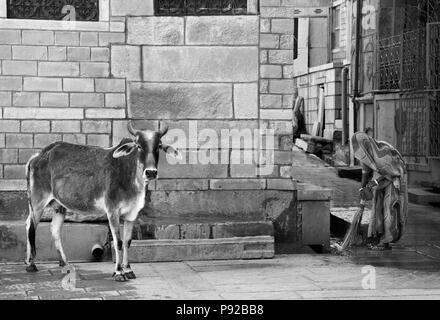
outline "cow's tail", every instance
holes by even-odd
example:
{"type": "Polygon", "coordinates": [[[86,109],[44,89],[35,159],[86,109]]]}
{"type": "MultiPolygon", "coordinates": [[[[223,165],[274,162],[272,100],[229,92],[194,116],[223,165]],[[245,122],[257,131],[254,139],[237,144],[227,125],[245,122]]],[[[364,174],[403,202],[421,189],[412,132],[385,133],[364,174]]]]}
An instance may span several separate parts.
{"type": "Polygon", "coordinates": [[[27,223],[27,227],[28,237],[29,242],[32,256],[36,256],[36,247],[35,243],[36,233],[36,225],[33,207],[32,204],[31,178],[31,162],[40,154],[36,154],[31,157],[27,163],[25,168],[26,172],[27,190],[28,201],[29,209],[29,215],[27,223]]]}

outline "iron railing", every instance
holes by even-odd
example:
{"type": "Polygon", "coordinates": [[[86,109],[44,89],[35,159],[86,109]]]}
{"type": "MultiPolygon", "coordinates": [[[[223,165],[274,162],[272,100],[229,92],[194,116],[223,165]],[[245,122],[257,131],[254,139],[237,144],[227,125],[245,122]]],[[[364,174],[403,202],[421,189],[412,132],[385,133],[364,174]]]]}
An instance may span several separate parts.
{"type": "Polygon", "coordinates": [[[422,28],[404,33],[400,35],[382,39],[378,41],[378,68],[376,77],[377,79],[376,89],[385,91],[390,90],[402,90],[423,89],[426,85],[426,29],[422,28]]]}
{"type": "Polygon", "coordinates": [[[155,0],[155,14],[161,16],[178,16],[201,15],[242,15],[247,14],[247,0],[155,0]]]}
{"type": "Polygon", "coordinates": [[[401,66],[401,71],[400,88],[404,90],[422,89],[426,87],[426,28],[423,28],[403,33],[401,37],[401,57],[402,61],[401,66]]]}
{"type": "Polygon", "coordinates": [[[428,157],[440,157],[440,91],[432,91],[428,96],[428,102],[429,110],[427,123],[428,123],[429,136],[428,143],[428,157]]]}
{"type": "Polygon", "coordinates": [[[428,58],[427,65],[427,83],[429,95],[428,97],[429,105],[429,117],[428,121],[429,133],[429,156],[434,157],[440,157],[440,22],[428,24],[427,35],[427,54],[428,58]]]}
{"type": "Polygon", "coordinates": [[[391,37],[379,40],[378,45],[378,58],[377,85],[377,89],[382,90],[395,90],[400,88],[401,64],[401,39],[400,35],[391,37]]]}
{"type": "Polygon", "coordinates": [[[15,19],[29,19],[52,20],[65,20],[88,21],[99,21],[99,0],[7,0],[7,17],[15,19]]]}
{"type": "Polygon", "coordinates": [[[418,93],[413,92],[402,94],[399,101],[399,106],[397,110],[396,121],[396,129],[398,133],[398,148],[402,155],[406,157],[424,157],[428,155],[428,139],[429,131],[426,126],[428,113],[426,94],[422,92],[418,93]]]}
{"type": "Polygon", "coordinates": [[[400,97],[396,120],[396,127],[398,134],[398,147],[403,156],[417,159],[429,157],[440,157],[440,92],[437,90],[426,90],[428,91],[412,92],[403,93],[400,97]]]}
{"type": "Polygon", "coordinates": [[[440,22],[426,24],[426,29],[408,32],[397,37],[393,37],[395,42],[384,40],[395,45],[386,47],[384,42],[380,43],[379,58],[384,60],[379,61],[379,90],[394,89],[399,89],[400,95],[396,118],[396,129],[398,133],[398,139],[399,149],[404,156],[417,159],[428,157],[440,157],[440,22]],[[391,50],[394,56],[388,54],[391,50]]]}
{"type": "Polygon", "coordinates": [[[438,22],[436,23],[431,23],[428,25],[427,38],[428,53],[427,68],[427,77],[428,87],[431,89],[440,89],[440,23],[438,22]]]}

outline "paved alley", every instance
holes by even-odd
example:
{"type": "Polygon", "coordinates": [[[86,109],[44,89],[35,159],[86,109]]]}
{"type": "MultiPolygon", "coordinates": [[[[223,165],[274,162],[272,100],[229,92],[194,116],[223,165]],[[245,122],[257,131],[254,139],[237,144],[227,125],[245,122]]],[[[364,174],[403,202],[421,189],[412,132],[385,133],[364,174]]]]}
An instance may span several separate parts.
{"type": "Polygon", "coordinates": [[[280,256],[274,259],[258,261],[225,261],[137,264],[133,266],[138,278],[125,283],[115,283],[111,277],[113,267],[112,263],[96,263],[76,264],[76,285],[69,290],[63,289],[63,275],[60,268],[53,264],[40,264],[40,272],[35,274],[26,274],[23,265],[0,265],[0,299],[231,299],[235,300],[246,299],[380,299],[384,297],[394,299],[440,299],[440,261],[421,257],[412,251],[399,253],[399,263],[393,266],[394,252],[357,260],[347,256],[317,255],[302,255],[280,256]],[[376,289],[370,290],[363,289],[363,279],[373,269],[375,273],[375,283],[376,289]],[[381,261],[374,269],[364,266],[381,261]]]}
{"type": "Polygon", "coordinates": [[[411,205],[407,233],[400,243],[393,246],[393,250],[388,252],[372,252],[362,248],[354,248],[344,255],[316,254],[278,255],[275,259],[263,260],[214,261],[132,264],[138,278],[125,283],[117,283],[112,280],[113,264],[109,262],[99,263],[75,263],[76,272],[74,277],[67,277],[56,264],[38,264],[40,271],[34,274],[26,274],[24,264],[0,264],[0,299],[233,299],[384,299],[440,299],[440,210],[436,208],[411,205]]]}

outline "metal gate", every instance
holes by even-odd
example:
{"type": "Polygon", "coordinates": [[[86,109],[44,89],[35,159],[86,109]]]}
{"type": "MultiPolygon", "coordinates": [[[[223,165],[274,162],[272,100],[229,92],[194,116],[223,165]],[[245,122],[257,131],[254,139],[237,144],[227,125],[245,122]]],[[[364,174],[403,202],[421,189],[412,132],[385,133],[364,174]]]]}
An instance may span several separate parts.
{"type": "Polygon", "coordinates": [[[427,29],[427,90],[428,88],[427,97],[427,105],[429,109],[428,114],[427,125],[429,132],[428,156],[433,157],[440,157],[440,22],[428,24],[427,29]]]}
{"type": "MultiPolygon", "coordinates": [[[[405,157],[411,157],[416,159],[430,157],[440,157],[440,22],[427,24],[426,32],[420,32],[419,35],[423,35],[426,45],[418,48],[420,55],[416,59],[416,52],[409,50],[409,45],[415,41],[413,35],[406,38],[413,40],[409,42],[404,40],[405,36],[400,37],[402,38],[401,46],[403,55],[401,60],[400,89],[406,91],[401,91],[400,96],[398,110],[396,117],[396,127],[398,134],[398,148],[405,157]],[[420,73],[422,60],[424,63],[424,72],[420,73]],[[414,65],[414,61],[418,62],[419,66],[414,65]],[[415,59],[411,62],[413,56],[415,59]]],[[[419,40],[415,43],[421,43],[419,40]]]]}

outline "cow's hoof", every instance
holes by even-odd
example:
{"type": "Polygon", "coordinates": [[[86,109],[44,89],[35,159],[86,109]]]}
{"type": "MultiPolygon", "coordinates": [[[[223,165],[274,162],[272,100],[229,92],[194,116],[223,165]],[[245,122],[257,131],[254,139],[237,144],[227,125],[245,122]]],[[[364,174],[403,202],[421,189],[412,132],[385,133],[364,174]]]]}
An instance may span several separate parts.
{"type": "Polygon", "coordinates": [[[126,272],[125,275],[127,279],[136,279],[136,276],[133,271],[128,271],[130,272],[126,272]]]}
{"type": "Polygon", "coordinates": [[[114,276],[113,276],[115,281],[118,282],[124,282],[128,281],[128,280],[124,274],[114,274],[114,276]]]}
{"type": "Polygon", "coordinates": [[[59,266],[61,267],[65,267],[66,265],[67,264],[63,261],[59,261],[59,266]]]}
{"type": "Polygon", "coordinates": [[[27,265],[26,270],[27,272],[32,273],[37,272],[38,270],[35,264],[32,264],[28,266],[27,265]]]}

